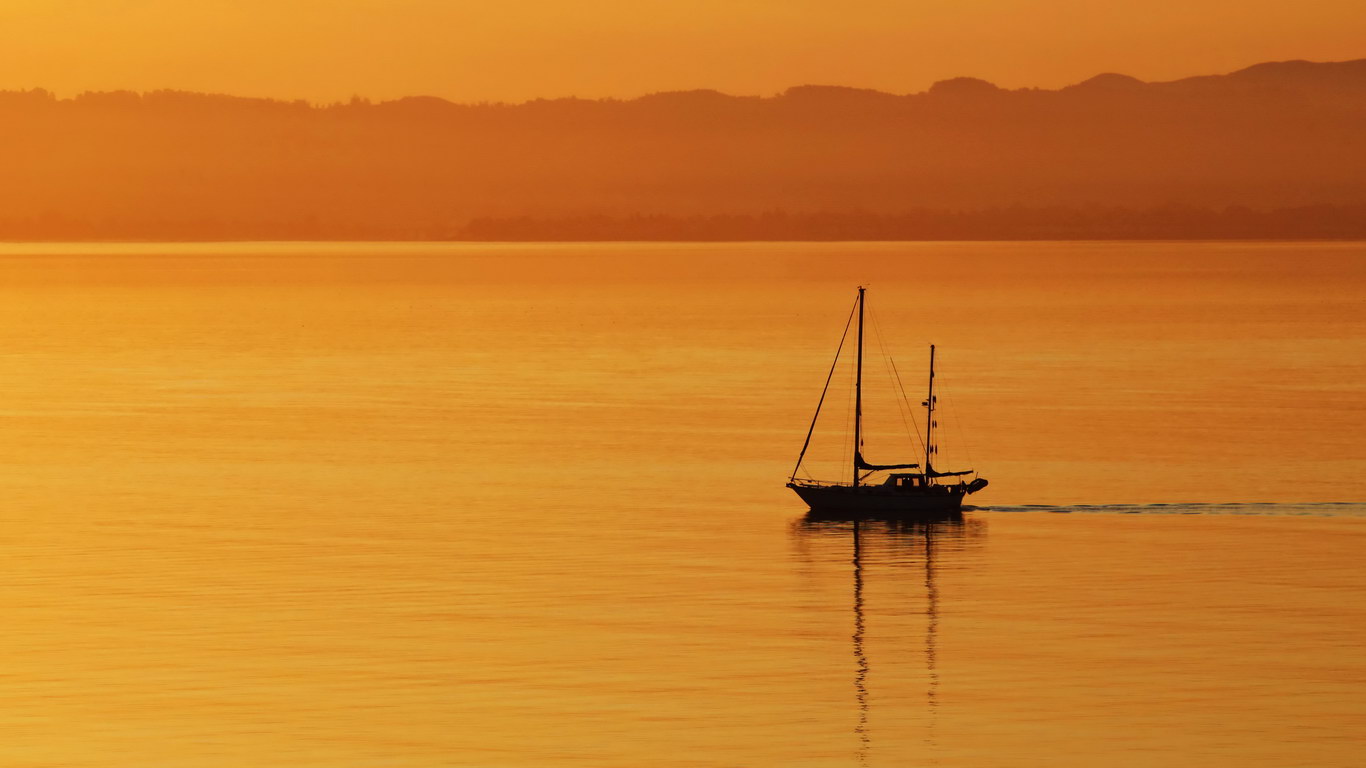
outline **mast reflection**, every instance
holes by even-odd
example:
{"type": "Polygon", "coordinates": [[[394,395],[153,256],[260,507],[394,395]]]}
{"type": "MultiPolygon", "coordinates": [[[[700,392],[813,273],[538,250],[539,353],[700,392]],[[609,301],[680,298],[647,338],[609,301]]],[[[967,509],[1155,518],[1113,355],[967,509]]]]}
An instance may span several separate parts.
{"type": "Polygon", "coordinates": [[[866,639],[867,622],[864,592],[866,569],[881,565],[891,567],[878,569],[880,579],[884,570],[915,568],[923,572],[925,628],[924,632],[925,704],[927,716],[926,747],[934,748],[934,733],[940,683],[938,651],[940,596],[937,573],[942,557],[951,557],[975,545],[986,532],[985,522],[955,514],[929,519],[911,520],[869,517],[845,518],[813,514],[797,520],[793,531],[807,551],[822,543],[850,542],[853,589],[853,627],[852,640],[856,713],[854,732],[858,744],[857,755],[859,765],[867,765],[872,742],[869,725],[871,668],[866,639]]]}
{"type": "Polygon", "coordinates": [[[858,717],[855,732],[859,742],[859,763],[865,766],[870,741],[867,730],[868,718],[868,694],[866,682],[868,671],[868,663],[864,646],[863,582],[860,544],[861,520],[852,521],[854,593],[853,607],[854,613],[854,633],[852,637],[856,668],[854,684],[858,711],[858,717]]]}

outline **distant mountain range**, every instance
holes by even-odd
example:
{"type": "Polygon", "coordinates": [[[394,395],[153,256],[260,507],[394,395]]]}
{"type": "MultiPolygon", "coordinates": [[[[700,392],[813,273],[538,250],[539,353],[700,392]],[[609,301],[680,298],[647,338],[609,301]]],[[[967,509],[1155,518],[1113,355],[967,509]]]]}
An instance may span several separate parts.
{"type": "Polygon", "coordinates": [[[544,99],[520,104],[461,105],[430,97],[325,105],[169,91],[90,93],[62,100],[44,91],[0,92],[0,239],[266,239],[437,238],[542,239],[875,239],[931,237],[1366,237],[1366,64],[1366,60],[1325,63],[1298,61],[1259,64],[1233,73],[1149,84],[1120,74],[1103,74],[1059,90],[1006,90],[970,77],[941,81],[923,93],[900,95],[836,86],[798,86],[772,97],[731,96],[712,91],[659,93],[631,100],[544,99]]]}

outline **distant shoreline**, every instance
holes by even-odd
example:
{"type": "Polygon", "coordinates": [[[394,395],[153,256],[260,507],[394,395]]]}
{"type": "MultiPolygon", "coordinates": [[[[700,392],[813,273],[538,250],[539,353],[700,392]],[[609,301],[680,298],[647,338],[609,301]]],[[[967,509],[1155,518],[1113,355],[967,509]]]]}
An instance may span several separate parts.
{"type": "Polygon", "coordinates": [[[134,239],[0,239],[0,246],[121,245],[246,245],[276,243],[351,243],[381,245],[385,243],[403,243],[407,245],[531,245],[588,245],[595,242],[604,245],[629,245],[633,243],[666,245],[741,245],[745,243],[779,245],[786,243],[827,243],[832,246],[841,243],[1345,243],[1366,242],[1366,235],[1356,236],[1297,236],[1293,238],[935,238],[901,239],[850,238],[842,239],[690,239],[637,239],[615,238],[589,239],[487,239],[369,238],[336,239],[320,238],[245,238],[179,239],[152,238],[134,239]]]}
{"type": "Polygon", "coordinates": [[[793,213],[774,211],[757,214],[672,215],[664,214],[480,217],[458,224],[434,223],[425,227],[391,227],[353,223],[344,229],[323,224],[305,227],[270,221],[107,221],[96,223],[58,216],[33,219],[0,219],[0,242],[471,242],[540,243],[563,242],[853,242],[1035,241],[1346,241],[1366,239],[1366,205],[1325,204],[1258,210],[1245,207],[1201,208],[1170,205],[1138,209],[1114,207],[1014,207],[965,210],[914,209],[896,213],[814,211],[793,213]]]}
{"type": "Polygon", "coordinates": [[[658,94],[629,101],[547,100],[514,106],[459,105],[423,98],[326,106],[169,91],[88,93],[62,100],[43,90],[0,92],[0,168],[0,241],[268,241],[689,242],[1295,240],[1366,239],[1366,63],[1365,59],[1346,62],[1274,62],[1229,73],[1155,84],[1106,73],[1060,90],[1006,90],[970,77],[944,81],[922,94],[901,96],[833,86],[799,86],[770,97],[743,98],[702,91],[658,94]]]}

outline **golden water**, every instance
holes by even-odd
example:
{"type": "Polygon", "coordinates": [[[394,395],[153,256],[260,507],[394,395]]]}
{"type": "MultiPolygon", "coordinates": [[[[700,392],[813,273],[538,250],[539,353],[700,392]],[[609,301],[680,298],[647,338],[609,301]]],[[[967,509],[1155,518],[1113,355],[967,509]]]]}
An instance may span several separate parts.
{"type": "MultiPolygon", "coordinates": [[[[0,764],[21,766],[626,766],[1093,765],[1354,766],[1366,755],[1366,564],[1366,247],[1361,244],[1001,244],[857,245],[9,245],[0,250],[0,478],[5,494],[0,764]],[[962,522],[923,527],[808,521],[786,481],[858,284],[870,286],[869,458],[900,461],[909,424],[870,385],[893,383],[881,360],[890,351],[914,407],[922,398],[926,345],[938,344],[943,463],[977,468],[992,481],[962,522]]],[[[839,373],[808,466],[818,476],[842,477],[848,379],[839,373]]]]}

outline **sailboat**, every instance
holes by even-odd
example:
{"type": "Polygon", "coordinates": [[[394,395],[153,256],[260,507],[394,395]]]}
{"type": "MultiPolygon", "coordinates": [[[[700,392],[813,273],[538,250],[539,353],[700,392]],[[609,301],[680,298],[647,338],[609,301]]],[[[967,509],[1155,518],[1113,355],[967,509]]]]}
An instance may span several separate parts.
{"type": "Polygon", "coordinates": [[[852,474],[850,482],[831,482],[797,478],[839,358],[838,349],[805,441],[787,485],[816,513],[859,514],[930,517],[960,512],[964,497],[985,488],[988,483],[973,470],[939,471],[932,466],[932,457],[938,453],[934,441],[935,414],[937,403],[934,387],[934,345],[930,345],[929,391],[923,405],[926,409],[925,463],[872,464],[862,456],[862,409],[865,289],[859,286],[856,302],[857,322],[857,346],[853,432],[852,474]],[[878,472],[890,472],[880,483],[867,482],[878,472]]]}

